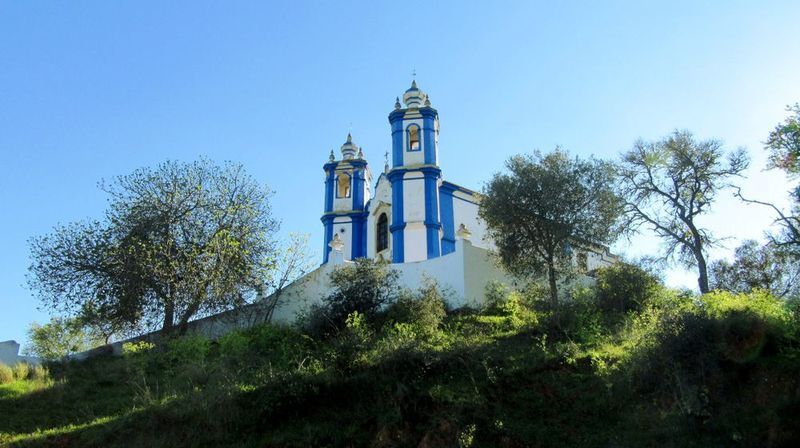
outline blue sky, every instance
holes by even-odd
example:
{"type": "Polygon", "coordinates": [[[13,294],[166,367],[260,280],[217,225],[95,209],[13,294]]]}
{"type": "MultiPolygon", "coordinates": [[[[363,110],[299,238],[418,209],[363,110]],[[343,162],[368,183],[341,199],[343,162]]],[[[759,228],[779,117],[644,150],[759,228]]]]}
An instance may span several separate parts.
{"type": "MultiPolygon", "coordinates": [[[[273,208],[285,231],[310,232],[313,252],[321,253],[322,167],[331,148],[339,148],[350,128],[374,170],[380,170],[390,142],[387,118],[396,97],[410,85],[412,69],[441,117],[440,160],[445,179],[479,189],[510,155],[560,145],[576,155],[614,158],[637,138],[658,139],[674,129],[690,129],[700,138],[720,138],[728,148],[747,147],[754,158],[745,190],[764,199],[784,201],[787,182],[779,172],[765,172],[762,143],[771,128],[785,117],[784,106],[800,100],[800,60],[797,56],[799,2],[470,2],[18,2],[0,2],[0,338],[24,341],[28,324],[49,319],[24,285],[28,261],[27,238],[48,232],[54,225],[101,215],[106,202],[96,182],[168,159],[191,160],[199,156],[244,163],[250,173],[276,191],[273,208]]],[[[742,207],[725,194],[704,222],[719,235],[732,238],[713,256],[726,257],[738,238],[758,238],[771,220],[759,209],[742,207]]],[[[618,252],[635,255],[656,251],[659,242],[645,235],[614,246],[618,252]]],[[[674,269],[666,273],[670,284],[694,286],[693,274],[674,269]]]]}

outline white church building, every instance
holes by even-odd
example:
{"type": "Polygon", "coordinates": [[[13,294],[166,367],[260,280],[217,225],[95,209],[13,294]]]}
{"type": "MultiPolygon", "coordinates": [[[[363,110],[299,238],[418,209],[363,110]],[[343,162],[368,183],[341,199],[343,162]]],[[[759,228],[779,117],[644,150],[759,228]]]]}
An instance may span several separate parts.
{"type": "MultiPolygon", "coordinates": [[[[435,280],[446,293],[452,307],[479,306],[485,301],[485,284],[494,280],[513,285],[514,280],[500,269],[491,255],[492,243],[477,213],[481,195],[475,191],[444,180],[439,163],[439,114],[414,81],[388,116],[391,134],[391,164],[388,159],[380,175],[374,179],[364,155],[350,134],[342,146],[340,159],[332,151],[324,167],[324,207],[321,219],[324,229],[324,253],[321,265],[283,288],[271,320],[277,323],[290,323],[331,292],[329,277],[334,270],[359,258],[380,259],[391,263],[390,267],[398,272],[400,286],[414,290],[422,286],[427,279],[435,280]]],[[[266,321],[265,304],[271,302],[268,297],[253,304],[190,322],[190,330],[214,338],[237,328],[244,328],[266,321]]],[[[576,250],[575,261],[579,268],[587,272],[619,261],[603,246],[591,245],[591,249],[584,248],[576,250]]],[[[120,353],[122,341],[111,346],[115,353],[120,353]]],[[[92,352],[81,353],[77,358],[91,356],[92,352]]]]}
{"type": "MultiPolygon", "coordinates": [[[[388,117],[391,135],[391,157],[375,180],[361,149],[349,134],[338,158],[332,150],[324,166],[325,192],[324,209],[321,219],[324,229],[323,263],[315,270],[296,281],[282,293],[281,302],[274,315],[276,321],[293,321],[297,313],[329,292],[328,276],[336,267],[361,257],[385,260],[399,273],[401,286],[417,290],[428,277],[451,293],[452,307],[481,305],[487,282],[495,280],[510,284],[514,281],[499,268],[490,253],[493,245],[478,214],[480,193],[445,180],[439,165],[439,115],[426,94],[418,88],[415,81],[395,103],[388,117]]],[[[618,260],[604,246],[593,246],[591,250],[578,250],[575,257],[580,268],[588,272],[618,260]]]]}

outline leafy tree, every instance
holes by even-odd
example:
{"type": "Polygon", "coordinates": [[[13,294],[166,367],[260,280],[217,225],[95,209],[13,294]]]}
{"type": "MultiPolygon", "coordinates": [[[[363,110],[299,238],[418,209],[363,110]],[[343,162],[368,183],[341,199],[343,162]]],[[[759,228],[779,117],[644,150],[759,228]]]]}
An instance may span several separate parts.
{"type": "Polygon", "coordinates": [[[696,141],[688,131],[677,131],[663,139],[655,142],[637,141],[632,149],[624,154],[617,170],[619,178],[619,193],[624,199],[625,227],[633,231],[643,225],[649,226],[665,243],[666,259],[675,257],[687,266],[695,266],[698,270],[698,285],[702,293],[709,292],[706,251],[717,242],[711,232],[698,223],[698,218],[706,213],[720,190],[730,186],[727,182],[731,177],[738,176],[747,168],[749,161],[745,152],[741,149],[728,155],[727,160],[721,148],[722,144],[718,140],[696,141]]]}
{"type": "Polygon", "coordinates": [[[531,155],[513,156],[506,164],[509,173],[496,173],[485,188],[479,211],[481,218],[486,222],[489,233],[496,245],[501,264],[511,273],[522,276],[546,274],[548,280],[550,305],[555,313],[558,307],[558,291],[557,280],[561,274],[570,270],[573,262],[572,247],[592,243],[609,243],[618,235],[614,225],[620,213],[620,200],[612,189],[613,171],[607,163],[593,159],[585,160],[571,157],[559,148],[545,156],[538,152],[531,155]]]}
{"type": "Polygon", "coordinates": [[[746,240],[735,251],[735,258],[732,263],[725,260],[719,260],[712,263],[710,269],[711,285],[713,289],[727,290],[736,293],[748,293],[756,289],[763,289],[778,297],[796,296],[800,285],[800,263],[790,254],[771,244],[763,245],[753,240],[746,240]]]}
{"type": "Polygon", "coordinates": [[[177,328],[184,332],[190,318],[244,304],[275,268],[273,237],[278,225],[271,215],[268,199],[271,193],[246,174],[241,165],[226,163],[220,166],[202,159],[192,163],[166,162],[154,168],[144,168],[100,186],[109,196],[109,206],[102,221],[81,222],[57,227],[52,234],[34,238],[30,242],[32,262],[28,279],[31,288],[47,307],[72,314],[87,313],[93,320],[139,328],[160,326],[165,331],[177,328]]]}
{"type": "Polygon", "coordinates": [[[26,348],[27,352],[47,360],[60,360],[68,358],[72,354],[91,349],[103,343],[102,338],[88,330],[79,319],[73,319],[58,317],[53,317],[50,322],[43,325],[32,323],[28,331],[29,344],[26,348]]]}

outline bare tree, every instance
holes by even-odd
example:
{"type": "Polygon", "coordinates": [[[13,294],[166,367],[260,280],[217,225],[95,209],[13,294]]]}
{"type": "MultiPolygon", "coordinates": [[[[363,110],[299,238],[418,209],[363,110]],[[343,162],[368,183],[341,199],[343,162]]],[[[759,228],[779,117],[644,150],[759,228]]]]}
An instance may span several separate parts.
{"type": "Polygon", "coordinates": [[[650,227],[665,243],[665,259],[676,258],[688,266],[695,266],[698,271],[698,287],[703,294],[709,291],[706,251],[717,242],[711,232],[698,223],[698,218],[707,213],[718,192],[731,186],[728,182],[731,177],[740,176],[750,162],[744,150],[740,149],[728,155],[727,160],[722,150],[722,145],[718,140],[696,141],[688,131],[676,131],[664,139],[654,142],[637,141],[632,149],[622,155],[622,160],[617,169],[619,192],[624,199],[625,226],[631,231],[636,231],[643,225],[650,227]]]}

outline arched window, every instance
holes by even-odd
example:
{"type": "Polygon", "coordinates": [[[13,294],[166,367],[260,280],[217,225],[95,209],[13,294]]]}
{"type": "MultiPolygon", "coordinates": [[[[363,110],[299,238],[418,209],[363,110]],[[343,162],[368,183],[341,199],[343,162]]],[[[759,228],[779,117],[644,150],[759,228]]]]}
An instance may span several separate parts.
{"type": "Polygon", "coordinates": [[[337,198],[345,198],[350,197],[350,192],[351,188],[350,185],[351,177],[346,173],[340,173],[337,178],[337,198]]]}
{"type": "Polygon", "coordinates": [[[388,248],[388,219],[386,213],[382,213],[378,219],[377,226],[377,252],[380,252],[388,248]]]}
{"type": "Polygon", "coordinates": [[[420,130],[419,125],[413,124],[407,127],[408,149],[410,151],[416,151],[420,150],[420,130]]]}

